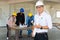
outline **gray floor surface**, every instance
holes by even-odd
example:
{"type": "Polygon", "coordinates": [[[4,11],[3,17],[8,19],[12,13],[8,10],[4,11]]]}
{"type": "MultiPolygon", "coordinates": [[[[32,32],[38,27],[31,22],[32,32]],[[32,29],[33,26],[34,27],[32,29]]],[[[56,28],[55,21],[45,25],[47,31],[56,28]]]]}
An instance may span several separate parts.
{"type": "MultiPolygon", "coordinates": [[[[48,31],[48,34],[49,40],[60,40],[60,30],[55,27],[52,28],[52,29],[48,31]]],[[[0,27],[0,40],[6,40],[6,35],[7,31],[6,27],[0,27]]],[[[33,38],[29,37],[22,37],[24,38],[20,38],[20,40],[33,40],[33,38]]],[[[11,40],[14,40],[14,29],[11,33],[11,37],[12,35],[11,40]]],[[[27,33],[26,29],[24,32],[23,30],[23,34],[27,34],[27,33]]]]}

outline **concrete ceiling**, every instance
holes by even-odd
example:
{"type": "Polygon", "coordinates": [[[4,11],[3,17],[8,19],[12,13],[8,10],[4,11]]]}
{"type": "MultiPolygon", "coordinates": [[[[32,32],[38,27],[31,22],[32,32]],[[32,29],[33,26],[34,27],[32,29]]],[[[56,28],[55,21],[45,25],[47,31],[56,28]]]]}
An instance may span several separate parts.
{"type": "Polygon", "coordinates": [[[10,1],[8,0],[0,0],[1,1],[10,1]]]}
{"type": "Polygon", "coordinates": [[[60,3],[60,0],[44,0],[47,1],[56,2],[60,3]]]}
{"type": "MultiPolygon", "coordinates": [[[[34,2],[38,0],[0,0],[0,1],[11,2],[13,3],[13,1],[16,2],[16,1],[18,2],[22,1],[20,2],[29,1],[34,1],[34,2]]],[[[60,3],[60,0],[43,0],[46,1],[56,2],[60,3]]]]}

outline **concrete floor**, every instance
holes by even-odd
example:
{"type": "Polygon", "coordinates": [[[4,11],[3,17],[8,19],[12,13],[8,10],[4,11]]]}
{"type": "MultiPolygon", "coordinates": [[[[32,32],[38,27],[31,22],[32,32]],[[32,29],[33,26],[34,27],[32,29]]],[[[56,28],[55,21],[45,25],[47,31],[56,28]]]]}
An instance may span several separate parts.
{"type": "Polygon", "coordinates": [[[0,40],[6,40],[6,30],[7,32],[6,27],[1,27],[0,30],[0,40]]]}
{"type": "MultiPolygon", "coordinates": [[[[54,28],[48,31],[49,40],[60,40],[60,30],[54,27],[52,27],[54,28]]],[[[6,31],[7,33],[6,27],[0,27],[0,40],[6,40],[6,31]]],[[[26,37],[20,38],[22,40],[34,40],[30,37],[31,38],[26,37]]],[[[12,35],[12,39],[10,40],[14,40],[14,31],[10,32],[12,33],[11,37],[12,35]]],[[[27,35],[27,32],[25,31],[23,31],[24,34],[26,32],[27,35]]]]}

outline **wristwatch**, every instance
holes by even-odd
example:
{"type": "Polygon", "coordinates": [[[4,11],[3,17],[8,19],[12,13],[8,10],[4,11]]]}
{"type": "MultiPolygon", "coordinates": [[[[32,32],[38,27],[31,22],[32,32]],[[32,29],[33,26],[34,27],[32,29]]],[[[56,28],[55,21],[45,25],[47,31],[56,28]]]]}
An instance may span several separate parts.
{"type": "Polygon", "coordinates": [[[39,29],[44,29],[42,27],[39,29]]]}

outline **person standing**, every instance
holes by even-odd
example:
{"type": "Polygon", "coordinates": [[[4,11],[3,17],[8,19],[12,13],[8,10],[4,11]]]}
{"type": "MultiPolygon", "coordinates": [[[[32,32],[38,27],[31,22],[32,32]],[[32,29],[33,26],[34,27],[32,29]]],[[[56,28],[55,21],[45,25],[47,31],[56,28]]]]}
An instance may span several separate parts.
{"type": "Polygon", "coordinates": [[[34,26],[32,27],[34,27],[33,31],[32,36],[34,36],[34,40],[48,40],[48,36],[47,32],[48,34],[48,29],[52,29],[52,22],[51,17],[44,9],[44,3],[41,1],[37,1],[35,6],[36,8],[37,14],[35,14],[34,19],[34,26]]]}

